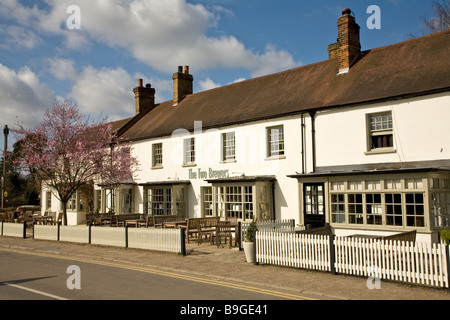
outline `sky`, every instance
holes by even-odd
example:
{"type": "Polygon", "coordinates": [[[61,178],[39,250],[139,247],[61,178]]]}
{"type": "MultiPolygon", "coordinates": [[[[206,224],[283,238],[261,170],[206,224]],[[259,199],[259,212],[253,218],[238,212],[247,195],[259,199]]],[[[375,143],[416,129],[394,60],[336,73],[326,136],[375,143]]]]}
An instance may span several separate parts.
{"type": "MultiPolygon", "coordinates": [[[[361,28],[361,41],[362,51],[407,40],[409,35],[422,36],[421,20],[433,18],[432,0],[210,0],[0,0],[0,117],[1,134],[6,124],[12,130],[19,122],[30,129],[40,123],[44,113],[58,99],[72,99],[82,113],[95,121],[106,118],[111,121],[134,116],[135,108],[133,89],[141,78],[156,89],[156,103],[171,100],[173,93],[172,76],[180,66],[188,65],[194,78],[194,93],[328,59],[327,46],[337,40],[337,20],[343,8],[350,8],[361,28]],[[379,8],[378,12],[369,10],[373,4],[379,8]]],[[[10,150],[15,137],[12,132],[9,137],[8,149],[10,150]]],[[[0,139],[0,151],[4,150],[3,134],[0,139]]]]}

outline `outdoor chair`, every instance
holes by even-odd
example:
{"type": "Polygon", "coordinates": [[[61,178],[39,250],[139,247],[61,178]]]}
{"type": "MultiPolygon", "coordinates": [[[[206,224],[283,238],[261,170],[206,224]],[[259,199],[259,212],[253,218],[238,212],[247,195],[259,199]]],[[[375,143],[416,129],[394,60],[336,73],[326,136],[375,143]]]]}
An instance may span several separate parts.
{"type": "Polygon", "coordinates": [[[238,220],[237,217],[226,217],[226,221],[230,221],[231,224],[237,224],[238,220]]]}
{"type": "Polygon", "coordinates": [[[232,233],[230,221],[219,221],[216,226],[216,230],[213,234],[211,238],[211,242],[213,243],[215,241],[218,248],[220,246],[222,238],[225,240],[225,244],[226,244],[228,239],[229,241],[229,246],[231,249],[232,243],[232,233]]]}
{"type": "Polygon", "coordinates": [[[62,223],[63,216],[63,212],[59,212],[58,215],[57,219],[56,220],[56,225],[59,221],[59,223],[62,223]]]}
{"type": "Polygon", "coordinates": [[[48,212],[48,217],[49,217],[47,221],[48,224],[51,225],[56,225],[56,221],[57,217],[56,212],[48,212]]]}
{"type": "Polygon", "coordinates": [[[199,235],[200,232],[198,219],[196,218],[189,218],[187,224],[187,232],[186,236],[187,238],[187,242],[189,243],[191,235],[196,235],[197,237],[198,244],[200,244],[201,240],[201,238],[199,235]]]}

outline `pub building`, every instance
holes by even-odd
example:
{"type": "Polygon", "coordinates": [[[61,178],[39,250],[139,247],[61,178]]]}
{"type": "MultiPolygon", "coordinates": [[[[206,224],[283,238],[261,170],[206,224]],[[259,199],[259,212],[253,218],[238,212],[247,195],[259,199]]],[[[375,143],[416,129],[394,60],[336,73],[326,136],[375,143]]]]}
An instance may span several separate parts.
{"type": "MultiPolygon", "coordinates": [[[[238,221],[295,219],[295,225],[313,227],[330,225],[337,236],[357,233],[383,235],[416,230],[418,241],[438,242],[438,230],[450,225],[450,60],[448,54],[450,47],[450,30],[378,48],[361,51],[360,28],[351,12],[347,8],[338,19],[338,42],[328,45],[329,59],[323,61],[197,93],[193,93],[193,78],[188,67],[179,67],[173,78],[173,100],[155,104],[155,88],[141,80],[134,89],[136,113],[134,117],[112,123],[121,138],[133,146],[133,155],[138,159],[140,166],[133,180],[114,185],[95,186],[89,209],[82,189],[75,194],[68,208],[69,224],[82,224],[88,211],[154,215],[178,214],[188,217],[237,217],[238,221]]],[[[43,190],[42,198],[47,210],[61,210],[49,190],[43,190]]]]}

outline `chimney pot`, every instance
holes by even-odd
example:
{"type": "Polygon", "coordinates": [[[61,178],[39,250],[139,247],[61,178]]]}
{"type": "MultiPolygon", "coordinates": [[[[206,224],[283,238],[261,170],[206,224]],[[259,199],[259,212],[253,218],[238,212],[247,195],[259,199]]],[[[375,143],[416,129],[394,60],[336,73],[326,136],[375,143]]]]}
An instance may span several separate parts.
{"type": "Polygon", "coordinates": [[[338,37],[337,42],[328,46],[328,50],[330,59],[338,58],[339,62],[339,74],[347,73],[360,55],[361,50],[360,39],[360,26],[356,22],[351,10],[349,8],[345,8],[342,12],[342,16],[339,17],[337,22],[338,30],[338,37]]]}
{"type": "Polygon", "coordinates": [[[138,87],[133,90],[135,95],[136,109],[136,115],[140,114],[144,114],[155,107],[155,89],[151,88],[151,84],[149,83],[146,84],[144,88],[143,83],[143,79],[139,79],[138,83],[138,87]]]}
{"type": "Polygon", "coordinates": [[[173,105],[176,105],[184,99],[188,95],[193,94],[193,76],[189,72],[189,66],[185,66],[183,71],[183,66],[178,66],[178,72],[173,74],[173,90],[174,94],[173,105]]]}
{"type": "Polygon", "coordinates": [[[346,8],[342,10],[342,15],[348,14],[349,15],[353,12],[348,8],[346,8]]]}

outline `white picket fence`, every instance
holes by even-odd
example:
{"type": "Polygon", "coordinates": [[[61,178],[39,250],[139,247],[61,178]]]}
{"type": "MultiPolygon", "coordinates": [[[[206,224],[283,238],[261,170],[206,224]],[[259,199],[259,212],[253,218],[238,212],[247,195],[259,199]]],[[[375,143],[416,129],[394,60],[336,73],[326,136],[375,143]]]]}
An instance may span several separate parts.
{"type": "Polygon", "coordinates": [[[330,254],[329,237],[320,235],[308,235],[289,233],[284,233],[268,231],[258,231],[256,239],[257,243],[256,248],[256,256],[259,263],[271,264],[276,265],[325,271],[330,271],[330,254]]]}
{"type": "MultiPolygon", "coordinates": [[[[282,219],[280,220],[268,220],[256,221],[256,225],[259,231],[269,231],[288,232],[293,232],[295,229],[295,219],[282,219]]],[[[241,241],[240,245],[242,246],[242,243],[245,239],[245,235],[248,228],[251,222],[242,222],[241,225],[240,241],[241,241]]]]}
{"type": "Polygon", "coordinates": [[[447,246],[439,244],[431,244],[420,242],[414,243],[410,242],[386,240],[362,239],[358,239],[345,237],[336,237],[335,242],[336,271],[342,273],[365,276],[374,276],[382,279],[406,282],[425,285],[441,287],[449,287],[448,266],[448,260],[446,252],[447,246]]]}
{"type": "Polygon", "coordinates": [[[258,231],[256,238],[256,263],[276,265],[324,271],[330,271],[345,274],[377,278],[445,288],[449,288],[449,246],[441,244],[416,243],[399,241],[349,238],[324,235],[291,234],[268,231],[258,231]]]}

